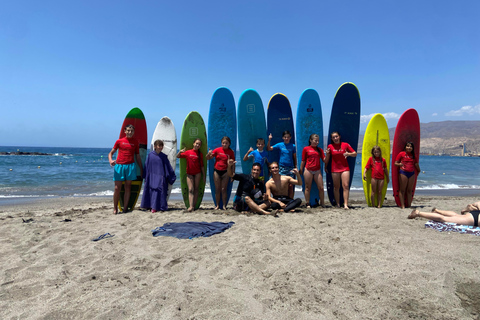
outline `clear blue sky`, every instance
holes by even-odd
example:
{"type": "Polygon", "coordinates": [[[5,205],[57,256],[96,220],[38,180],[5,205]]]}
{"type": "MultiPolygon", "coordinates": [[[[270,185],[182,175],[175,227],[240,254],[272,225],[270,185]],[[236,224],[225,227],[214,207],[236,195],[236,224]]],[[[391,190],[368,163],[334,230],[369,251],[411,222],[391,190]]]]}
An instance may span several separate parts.
{"type": "Polygon", "coordinates": [[[159,119],[166,115],[172,119],[179,134],[184,119],[189,111],[198,110],[207,122],[211,96],[217,87],[226,86],[232,91],[237,102],[244,89],[253,88],[258,91],[266,108],[271,95],[281,91],[290,99],[294,115],[302,90],[313,87],[320,95],[325,125],[327,129],[334,94],[343,82],[354,82],[360,90],[363,120],[368,122],[369,115],[376,113],[389,114],[388,126],[394,127],[400,114],[408,108],[417,108],[421,122],[452,120],[480,120],[480,25],[478,21],[480,0],[456,1],[226,1],[19,1],[0,2],[0,103],[3,122],[0,127],[0,145],[98,147],[112,147],[125,116],[132,107],[140,107],[145,114],[150,137],[159,119]]]}

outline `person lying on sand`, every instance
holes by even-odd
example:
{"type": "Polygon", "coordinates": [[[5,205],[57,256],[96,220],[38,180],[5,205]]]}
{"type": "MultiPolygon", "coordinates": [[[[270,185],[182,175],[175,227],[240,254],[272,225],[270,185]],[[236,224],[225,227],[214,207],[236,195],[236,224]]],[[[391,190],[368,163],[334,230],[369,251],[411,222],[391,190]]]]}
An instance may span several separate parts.
{"type": "Polygon", "coordinates": [[[467,208],[474,209],[479,209],[474,204],[466,206],[468,207],[462,210],[462,214],[458,214],[453,211],[442,210],[433,208],[431,212],[421,212],[418,210],[413,210],[408,217],[408,219],[413,219],[417,217],[421,217],[427,219],[439,222],[449,222],[458,224],[467,225],[478,227],[478,222],[480,210],[470,210],[467,208]]]}
{"type": "Polygon", "coordinates": [[[281,175],[279,173],[279,166],[277,162],[272,162],[269,167],[272,177],[266,184],[266,191],[269,200],[273,209],[281,209],[285,212],[292,211],[296,208],[302,203],[301,199],[297,198],[295,200],[289,197],[289,185],[301,185],[302,181],[301,177],[297,169],[295,168],[291,171],[296,175],[296,179],[289,176],[281,175]]]}
{"type": "Polygon", "coordinates": [[[463,214],[465,214],[467,212],[476,211],[480,211],[480,201],[476,202],[471,204],[469,204],[460,212],[463,214]]]}

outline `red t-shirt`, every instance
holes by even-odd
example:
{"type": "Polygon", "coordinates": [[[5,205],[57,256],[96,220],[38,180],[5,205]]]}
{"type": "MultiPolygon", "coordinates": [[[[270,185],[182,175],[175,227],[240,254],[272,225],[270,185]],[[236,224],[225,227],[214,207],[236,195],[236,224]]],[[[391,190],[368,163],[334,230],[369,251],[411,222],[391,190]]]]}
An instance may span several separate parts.
{"type": "Polygon", "coordinates": [[[193,148],[184,152],[179,155],[179,158],[185,158],[186,160],[187,167],[186,171],[188,175],[195,175],[201,173],[201,168],[204,166],[203,161],[203,156],[201,152],[200,151],[196,152],[193,148]]]}
{"type": "Polygon", "coordinates": [[[367,169],[372,169],[372,178],[379,180],[384,180],[384,172],[385,174],[384,168],[386,168],[386,161],[384,158],[370,157],[365,167],[367,169]]]}
{"type": "Polygon", "coordinates": [[[309,170],[310,171],[315,171],[320,170],[320,159],[324,160],[325,158],[324,151],[320,148],[315,148],[311,146],[305,146],[302,152],[302,161],[305,162],[305,168],[309,170]]]}
{"type": "Polygon", "coordinates": [[[340,144],[330,144],[326,147],[330,149],[331,159],[332,161],[331,172],[340,172],[349,171],[348,162],[344,155],[345,151],[351,153],[355,152],[353,148],[349,144],[345,142],[341,142],[340,144]]]}
{"type": "Polygon", "coordinates": [[[398,154],[396,158],[396,162],[400,162],[402,163],[402,167],[400,167],[400,169],[406,172],[414,172],[415,168],[414,164],[418,162],[414,156],[410,153],[410,154],[404,151],[403,151],[398,154]]]}
{"type": "Polygon", "coordinates": [[[235,159],[235,155],[232,149],[229,148],[225,150],[222,146],[213,150],[212,153],[215,158],[215,163],[214,167],[215,169],[220,171],[227,170],[228,166],[228,159],[235,159]]]}
{"type": "Polygon", "coordinates": [[[113,149],[118,150],[116,161],[117,164],[130,164],[135,162],[135,154],[139,154],[139,145],[137,140],[133,138],[128,139],[127,136],[123,138],[119,139],[115,142],[113,149]]]}

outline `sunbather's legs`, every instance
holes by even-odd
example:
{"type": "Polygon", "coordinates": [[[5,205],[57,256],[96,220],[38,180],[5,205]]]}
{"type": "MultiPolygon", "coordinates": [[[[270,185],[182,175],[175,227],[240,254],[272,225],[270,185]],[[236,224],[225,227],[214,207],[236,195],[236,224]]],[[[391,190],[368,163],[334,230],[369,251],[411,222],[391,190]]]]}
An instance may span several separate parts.
{"type": "Polygon", "coordinates": [[[456,214],[452,216],[446,216],[439,213],[433,212],[421,212],[417,210],[413,210],[408,217],[409,219],[413,219],[417,217],[421,217],[427,219],[440,222],[449,222],[466,225],[474,225],[474,219],[472,215],[470,214],[462,215],[456,214]]]}

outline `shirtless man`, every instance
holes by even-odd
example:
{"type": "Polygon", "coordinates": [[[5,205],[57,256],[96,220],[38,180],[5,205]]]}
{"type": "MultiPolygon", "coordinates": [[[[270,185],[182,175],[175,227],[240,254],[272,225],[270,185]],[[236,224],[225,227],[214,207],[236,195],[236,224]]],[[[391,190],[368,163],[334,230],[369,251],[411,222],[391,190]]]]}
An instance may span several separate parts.
{"type": "Polygon", "coordinates": [[[266,193],[271,204],[271,209],[281,209],[285,212],[292,211],[296,208],[302,203],[301,199],[297,198],[295,200],[289,197],[289,185],[301,185],[302,181],[301,177],[297,169],[295,168],[291,171],[296,175],[296,179],[289,176],[279,175],[279,166],[277,162],[272,162],[269,167],[272,177],[266,184],[266,193]]]}

